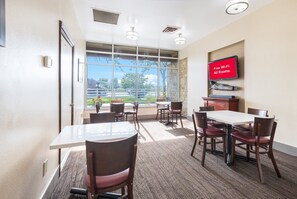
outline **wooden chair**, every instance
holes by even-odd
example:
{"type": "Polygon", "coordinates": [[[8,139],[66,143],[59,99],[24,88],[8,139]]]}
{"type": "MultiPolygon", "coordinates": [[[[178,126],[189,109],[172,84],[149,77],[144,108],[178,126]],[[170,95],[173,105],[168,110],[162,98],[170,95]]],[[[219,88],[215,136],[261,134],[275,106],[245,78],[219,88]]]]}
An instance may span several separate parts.
{"type": "MultiPolygon", "coordinates": [[[[208,120],[208,125],[210,125],[220,129],[224,129],[226,128],[226,124],[221,122],[219,122],[212,120],[208,120]]],[[[199,111],[212,111],[216,110],[214,108],[214,106],[201,106],[200,108],[199,106],[199,111]]]]}
{"type": "Polygon", "coordinates": [[[110,112],[115,112],[115,115],[116,121],[122,120],[124,115],[124,103],[111,103],[110,106],[110,112]]]}
{"type": "MultiPolygon", "coordinates": [[[[212,120],[208,119],[208,125],[225,131],[226,129],[226,124],[221,122],[219,122],[212,120]]],[[[214,106],[202,106],[200,107],[199,108],[200,113],[202,111],[213,111],[215,110],[214,106]]],[[[216,144],[217,140],[215,139],[211,139],[212,142],[211,149],[212,154],[216,149],[216,144]]],[[[200,136],[198,136],[199,140],[198,144],[200,145],[202,137],[200,136]]],[[[220,140],[219,142],[221,142],[220,140]]]]}
{"type": "Polygon", "coordinates": [[[115,122],[115,113],[113,112],[104,112],[100,113],[90,113],[90,123],[100,123],[111,122],[115,122]]]}
{"type": "Polygon", "coordinates": [[[204,166],[205,159],[206,149],[207,144],[214,144],[211,142],[207,142],[207,138],[214,139],[219,137],[222,138],[222,142],[216,142],[219,143],[223,143],[223,147],[224,161],[226,161],[226,133],[223,131],[219,129],[212,126],[209,126],[207,123],[207,114],[204,112],[194,112],[192,115],[193,122],[194,126],[195,134],[195,139],[193,147],[191,153],[191,155],[192,157],[196,146],[198,136],[201,136],[203,139],[203,149],[201,165],[204,166]]]}
{"type": "Polygon", "coordinates": [[[129,111],[126,111],[124,112],[126,120],[127,122],[128,116],[128,115],[132,115],[133,117],[134,124],[138,123],[137,124],[139,130],[139,126],[138,117],[137,118],[139,104],[138,102],[134,102],[133,110],[129,111]]]}
{"type": "MultiPolygon", "coordinates": [[[[162,122],[163,117],[165,114],[165,112],[169,110],[169,105],[161,105],[157,104],[157,108],[156,121],[158,118],[160,112],[160,119],[162,122]]],[[[162,98],[158,98],[157,101],[158,102],[166,101],[166,99],[162,98]]]]}
{"type": "Polygon", "coordinates": [[[175,124],[176,123],[177,125],[177,118],[179,117],[182,128],[183,128],[182,117],[182,104],[183,106],[182,102],[171,102],[170,111],[169,109],[168,113],[171,119],[172,124],[172,128],[174,123],[173,120],[174,116],[176,120],[175,124]]]}
{"type": "MultiPolygon", "coordinates": [[[[247,111],[248,114],[251,114],[263,117],[268,117],[268,110],[257,109],[253,108],[248,108],[247,111]]],[[[251,124],[245,124],[241,125],[237,125],[233,126],[233,129],[243,131],[248,131],[252,129],[253,127],[253,125],[251,124]]]]}
{"type": "MultiPolygon", "coordinates": [[[[121,188],[121,198],[126,198],[133,199],[133,182],[135,166],[136,155],[137,149],[137,143],[138,135],[137,134],[125,139],[113,141],[104,141],[100,142],[92,141],[86,141],[86,146],[87,170],[85,178],[85,183],[87,187],[88,193],[88,198],[93,199],[97,198],[97,195],[116,190],[121,188]],[[127,195],[125,189],[127,186],[127,195]]],[[[111,196],[111,193],[107,194],[111,196]]]]}
{"type": "Polygon", "coordinates": [[[235,147],[238,147],[247,151],[247,156],[249,156],[249,153],[253,153],[256,155],[256,159],[258,170],[260,180],[262,183],[264,182],[263,177],[260,158],[260,154],[268,154],[268,156],[271,160],[278,177],[281,177],[280,173],[277,166],[273,153],[273,142],[277,124],[274,120],[274,117],[272,118],[255,117],[253,130],[248,132],[235,131],[231,134],[232,138],[232,148],[231,161],[234,162],[235,147]],[[244,147],[241,145],[246,145],[249,147],[244,147]],[[255,149],[251,149],[253,145],[255,149]],[[237,140],[240,143],[236,143],[237,140]]]}

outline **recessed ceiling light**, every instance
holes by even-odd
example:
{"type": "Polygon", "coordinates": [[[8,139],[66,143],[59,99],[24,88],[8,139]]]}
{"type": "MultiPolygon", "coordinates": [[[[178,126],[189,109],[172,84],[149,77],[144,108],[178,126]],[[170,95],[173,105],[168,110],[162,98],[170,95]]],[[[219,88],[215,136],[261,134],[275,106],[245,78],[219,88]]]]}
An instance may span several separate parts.
{"type": "Polygon", "coordinates": [[[249,6],[249,1],[247,0],[231,0],[227,2],[226,7],[226,13],[232,15],[238,14],[244,12],[249,6]]]}

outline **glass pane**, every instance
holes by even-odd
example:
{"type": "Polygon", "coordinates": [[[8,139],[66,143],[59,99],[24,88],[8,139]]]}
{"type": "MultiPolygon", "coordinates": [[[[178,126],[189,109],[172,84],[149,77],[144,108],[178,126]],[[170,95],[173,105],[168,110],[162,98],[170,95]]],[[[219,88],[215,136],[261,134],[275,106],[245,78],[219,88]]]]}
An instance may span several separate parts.
{"type": "Polygon", "coordinates": [[[156,101],[157,95],[157,89],[158,73],[158,69],[156,68],[152,68],[146,67],[144,68],[139,68],[138,71],[138,99],[139,103],[151,103],[156,101]]]}
{"type": "Polygon", "coordinates": [[[112,55],[110,54],[101,54],[91,53],[87,53],[87,62],[89,65],[94,64],[107,65],[111,65],[112,63],[112,55]]]}
{"type": "Polygon", "coordinates": [[[86,45],[86,50],[99,51],[105,52],[109,52],[112,53],[112,45],[110,44],[94,43],[92,42],[87,42],[86,45]]]}
{"type": "Polygon", "coordinates": [[[166,59],[162,59],[164,58],[160,59],[160,67],[173,68],[177,68],[178,66],[178,60],[166,59]]]}
{"type": "Polygon", "coordinates": [[[166,50],[160,50],[160,55],[161,57],[165,57],[178,58],[178,51],[166,50]]]}
{"type": "Polygon", "coordinates": [[[127,46],[115,45],[114,48],[114,53],[118,53],[129,54],[134,54],[136,55],[137,48],[134,46],[127,46]]]}
{"type": "Polygon", "coordinates": [[[120,55],[114,55],[114,61],[115,65],[130,66],[136,66],[136,56],[132,56],[120,55]]]}
{"type": "Polygon", "coordinates": [[[133,102],[135,101],[136,91],[136,68],[134,67],[127,67],[121,66],[117,66],[115,67],[113,84],[114,88],[114,97],[117,98],[121,98],[125,101],[123,102],[133,102]]]}
{"type": "Polygon", "coordinates": [[[138,57],[138,66],[153,67],[158,67],[158,58],[150,57],[138,57]]]}
{"type": "Polygon", "coordinates": [[[89,107],[93,107],[95,106],[95,102],[98,96],[100,96],[102,100],[102,103],[108,103],[110,100],[111,96],[112,80],[111,82],[112,76],[112,68],[113,67],[109,66],[88,65],[87,66],[88,71],[87,78],[88,82],[87,89],[87,106],[89,107]]]}
{"type": "Polygon", "coordinates": [[[146,48],[139,47],[138,50],[138,55],[147,55],[154,56],[158,56],[158,49],[146,48]]]}
{"type": "Polygon", "coordinates": [[[159,89],[159,97],[165,98],[170,101],[177,101],[178,99],[178,87],[179,89],[178,82],[178,70],[176,69],[164,68],[160,68],[159,72],[160,76],[159,89]]]}

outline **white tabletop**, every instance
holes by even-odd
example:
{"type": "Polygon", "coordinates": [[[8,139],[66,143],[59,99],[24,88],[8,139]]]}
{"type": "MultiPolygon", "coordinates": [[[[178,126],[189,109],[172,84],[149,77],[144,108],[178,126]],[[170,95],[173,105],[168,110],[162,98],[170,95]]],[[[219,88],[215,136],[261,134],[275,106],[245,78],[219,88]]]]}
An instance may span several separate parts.
{"type": "MultiPolygon", "coordinates": [[[[207,118],[221,122],[232,125],[237,125],[247,123],[253,123],[256,115],[249,114],[245,113],[232,111],[226,110],[222,110],[220,111],[207,111],[207,118]]],[[[257,117],[259,117],[258,115],[257,117]]]]}
{"type": "Polygon", "coordinates": [[[170,105],[172,103],[169,101],[160,101],[155,103],[158,105],[170,105]]]}
{"type": "Polygon", "coordinates": [[[121,139],[122,138],[129,137],[139,132],[135,129],[133,124],[126,122],[118,122],[104,123],[90,124],[78,125],[68,126],[64,127],[60,134],[54,139],[50,146],[50,149],[69,148],[69,147],[80,146],[84,145],[86,140],[94,141],[103,140],[121,139]]]}
{"type": "MultiPolygon", "coordinates": [[[[127,108],[132,108],[134,105],[135,104],[129,103],[124,103],[124,107],[127,108]]],[[[103,108],[110,107],[110,103],[103,103],[102,106],[103,108]]],[[[121,104],[119,103],[113,103],[116,104],[121,104]]]]}

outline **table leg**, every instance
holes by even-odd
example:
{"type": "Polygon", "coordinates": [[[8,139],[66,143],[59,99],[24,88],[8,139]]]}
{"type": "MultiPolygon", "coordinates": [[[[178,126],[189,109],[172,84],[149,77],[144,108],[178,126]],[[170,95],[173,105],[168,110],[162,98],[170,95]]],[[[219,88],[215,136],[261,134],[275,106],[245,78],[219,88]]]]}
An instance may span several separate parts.
{"type": "MultiPolygon", "coordinates": [[[[101,197],[111,199],[115,199],[120,197],[122,195],[117,193],[106,192],[106,193],[99,194],[98,197],[98,198],[101,197]]],[[[83,188],[80,188],[72,187],[70,191],[71,194],[75,194],[88,196],[87,195],[87,189],[83,188]]]]}
{"type": "Polygon", "coordinates": [[[226,161],[228,162],[226,162],[228,166],[231,165],[231,158],[232,142],[231,134],[232,132],[232,125],[228,124],[227,127],[227,144],[226,142],[227,146],[227,159],[226,161]]]}
{"type": "Polygon", "coordinates": [[[72,187],[70,191],[71,194],[86,195],[87,195],[87,189],[83,188],[72,187]]]}

